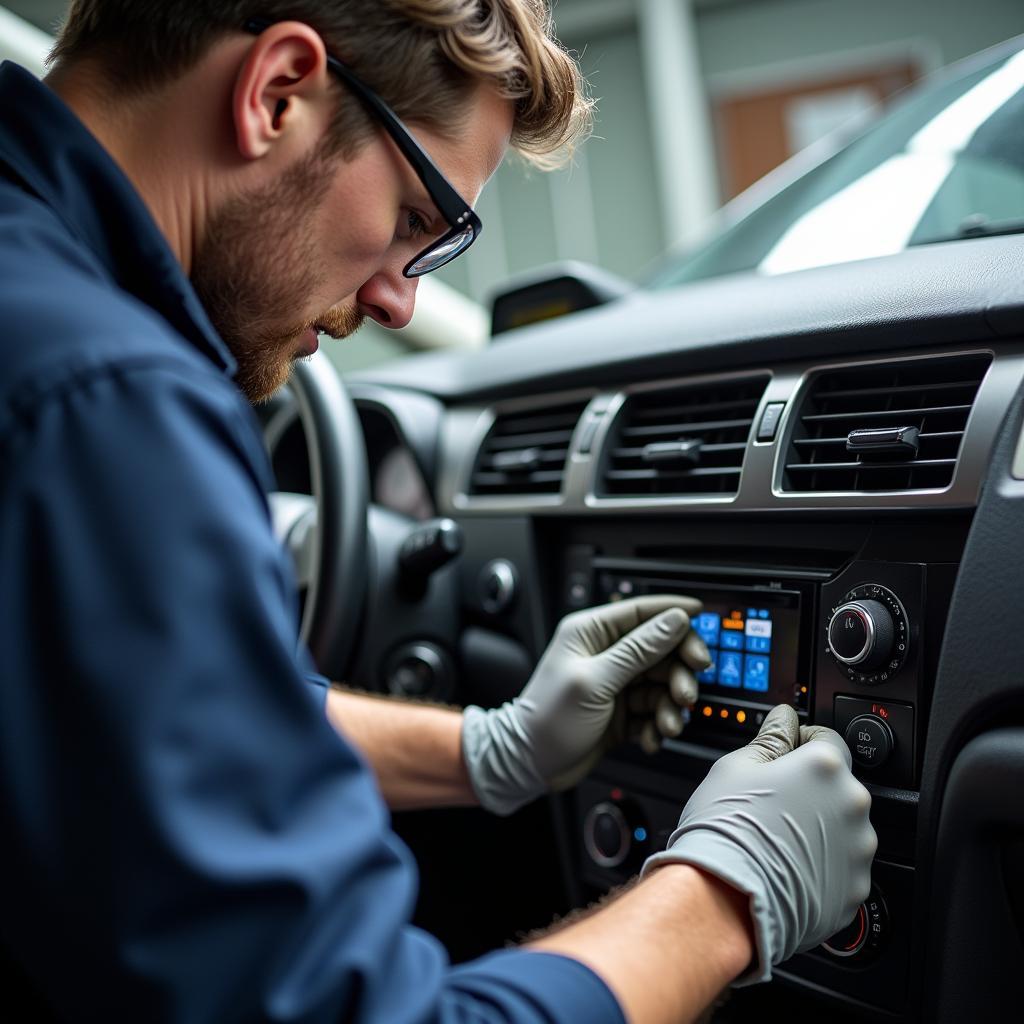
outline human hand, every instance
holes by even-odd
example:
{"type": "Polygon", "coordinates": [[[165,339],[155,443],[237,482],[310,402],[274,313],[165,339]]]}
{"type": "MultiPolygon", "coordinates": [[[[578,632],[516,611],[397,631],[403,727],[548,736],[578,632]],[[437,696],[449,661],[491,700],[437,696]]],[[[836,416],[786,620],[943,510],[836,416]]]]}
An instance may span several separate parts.
{"type": "Polygon", "coordinates": [[[638,716],[645,724],[638,730],[649,748],[657,727],[666,735],[677,735],[684,723],[681,711],[697,699],[695,673],[710,663],[706,645],[689,630],[690,617],[702,609],[697,600],[680,596],[651,596],[626,600],[575,613],[563,619],[521,696],[497,709],[466,708],[463,717],[463,752],[471,782],[483,805],[498,813],[508,813],[546,791],[566,789],[585,776],[608,748],[624,739],[638,716]],[[652,669],[664,682],[644,683],[624,694],[630,683],[652,669]]]}
{"type": "Polygon", "coordinates": [[[769,713],[753,742],[720,758],[688,801],[666,850],[647,859],[643,875],[666,863],[688,863],[721,879],[749,897],[757,950],[756,963],[736,984],[747,984],[769,980],[772,966],[824,941],[851,920],[859,903],[868,897],[877,839],[869,820],[870,794],[851,772],[851,755],[839,734],[822,726],[800,727],[794,708],[780,704],[769,713]]]}

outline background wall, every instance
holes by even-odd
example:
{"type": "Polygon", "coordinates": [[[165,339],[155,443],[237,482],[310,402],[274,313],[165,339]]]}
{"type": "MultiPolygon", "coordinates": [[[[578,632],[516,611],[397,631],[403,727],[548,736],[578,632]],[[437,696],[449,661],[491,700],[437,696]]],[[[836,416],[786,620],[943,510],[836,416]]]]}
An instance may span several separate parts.
{"type": "MultiPolygon", "coordinates": [[[[599,105],[595,137],[578,152],[573,167],[551,175],[531,170],[514,157],[501,167],[478,205],[486,229],[471,254],[437,275],[464,295],[484,304],[508,276],[556,259],[579,258],[636,280],[659,254],[698,236],[705,221],[744,174],[730,165],[738,161],[771,162],[865,107],[894,86],[1024,31],[1023,0],[715,0],[557,0],[553,10],[562,42],[577,51],[599,105]],[[728,127],[745,109],[747,154],[739,154],[728,127]],[[775,104],[776,115],[750,114],[750,102],[775,104]],[[775,135],[763,143],[750,135],[752,124],[775,135]]],[[[420,339],[369,329],[335,355],[347,365],[360,365],[400,353],[420,339]]],[[[65,8],[65,0],[2,0],[5,6],[44,30],[53,32],[65,8]]]]}

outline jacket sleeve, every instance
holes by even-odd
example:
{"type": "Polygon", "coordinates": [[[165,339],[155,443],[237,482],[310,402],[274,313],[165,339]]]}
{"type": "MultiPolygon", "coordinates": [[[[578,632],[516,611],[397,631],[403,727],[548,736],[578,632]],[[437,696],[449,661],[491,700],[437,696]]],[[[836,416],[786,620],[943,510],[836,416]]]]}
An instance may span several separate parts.
{"type": "Polygon", "coordinates": [[[5,848],[3,940],[61,1015],[73,1020],[361,1022],[619,1022],[623,1015],[604,983],[578,962],[546,954],[507,950],[452,970],[439,943],[408,924],[417,888],[413,860],[392,831],[365,764],[330,726],[297,650],[294,590],[287,558],[273,538],[262,485],[260,443],[244,404],[229,382],[169,363],[87,375],[39,401],[0,445],[0,604],[5,610],[0,736],[5,848]]]}

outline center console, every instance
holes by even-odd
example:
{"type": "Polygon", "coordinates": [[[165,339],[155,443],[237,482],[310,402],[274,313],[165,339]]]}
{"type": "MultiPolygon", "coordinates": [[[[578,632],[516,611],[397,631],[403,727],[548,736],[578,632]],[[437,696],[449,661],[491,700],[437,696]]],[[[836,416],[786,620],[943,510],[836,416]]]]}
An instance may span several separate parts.
{"type": "Polygon", "coordinates": [[[631,878],[647,855],[663,847],[687,799],[717,757],[747,742],[776,703],[791,703],[802,721],[836,728],[849,747],[854,771],[873,794],[872,820],[879,837],[871,894],[846,927],[818,948],[794,958],[775,972],[787,982],[840,996],[862,1010],[900,1012],[905,1001],[913,944],[914,865],[918,790],[932,679],[957,563],[927,559],[937,552],[930,525],[903,549],[918,559],[893,560],[892,537],[869,528],[848,554],[789,559],[766,543],[760,563],[728,557],[715,564],[712,545],[697,559],[691,546],[674,557],[671,545],[657,546],[657,557],[645,557],[644,547],[607,531],[561,543],[564,556],[556,599],[558,615],[591,605],[654,593],[682,593],[701,599],[704,608],[691,625],[708,646],[714,663],[699,676],[699,698],[681,738],[667,741],[653,758],[630,745],[613,752],[577,790],[570,829],[584,901],[631,878]]]}

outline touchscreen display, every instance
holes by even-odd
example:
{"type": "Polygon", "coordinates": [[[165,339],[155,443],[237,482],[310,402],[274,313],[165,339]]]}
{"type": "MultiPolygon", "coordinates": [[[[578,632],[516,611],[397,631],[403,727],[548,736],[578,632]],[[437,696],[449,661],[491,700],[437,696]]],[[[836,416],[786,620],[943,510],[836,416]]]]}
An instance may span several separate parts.
{"type": "Polygon", "coordinates": [[[701,696],[768,707],[787,702],[804,711],[808,705],[806,681],[798,679],[800,592],[753,587],[726,588],[706,583],[605,574],[600,582],[606,597],[611,600],[654,593],[684,593],[703,601],[703,612],[694,618],[691,628],[705,641],[712,658],[711,666],[697,676],[701,696]]]}

